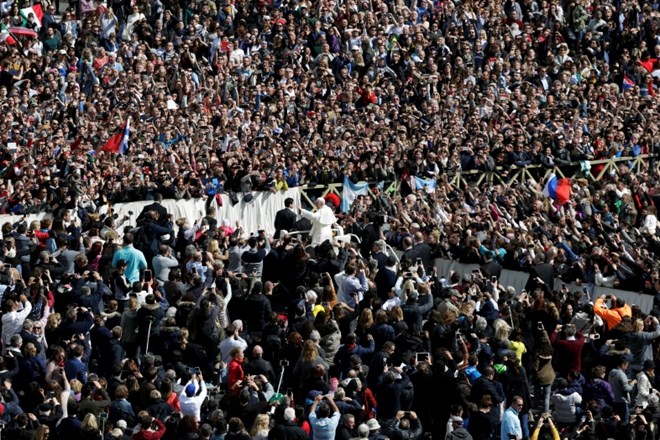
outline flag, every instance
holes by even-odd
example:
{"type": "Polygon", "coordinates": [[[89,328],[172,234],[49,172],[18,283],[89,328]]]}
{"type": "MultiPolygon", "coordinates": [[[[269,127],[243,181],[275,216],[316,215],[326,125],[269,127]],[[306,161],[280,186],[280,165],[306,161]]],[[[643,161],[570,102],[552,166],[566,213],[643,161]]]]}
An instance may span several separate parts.
{"type": "Polygon", "coordinates": [[[41,4],[35,4],[31,7],[20,9],[19,13],[23,19],[23,26],[28,22],[28,17],[31,12],[34,16],[34,21],[37,25],[37,28],[41,28],[42,24],[43,10],[41,4]]]}
{"type": "Polygon", "coordinates": [[[355,184],[350,180],[348,176],[344,176],[343,188],[341,206],[341,211],[345,213],[349,211],[352,204],[355,199],[360,195],[364,195],[368,194],[368,183],[361,183],[355,184]]]}
{"type": "Polygon", "coordinates": [[[570,179],[568,178],[557,179],[556,175],[554,173],[549,176],[545,186],[543,190],[544,195],[551,198],[561,205],[565,204],[569,199],[571,190],[570,179]]]}
{"type": "Polygon", "coordinates": [[[0,43],[5,42],[9,45],[16,45],[16,40],[12,37],[8,31],[4,30],[0,35],[0,43]]]}
{"type": "Polygon", "coordinates": [[[436,182],[435,179],[431,178],[425,179],[418,177],[414,177],[415,190],[419,190],[424,189],[427,193],[431,193],[435,191],[436,186],[436,182]]]}
{"type": "Polygon", "coordinates": [[[635,87],[635,82],[629,77],[625,74],[624,74],[623,78],[622,87],[623,91],[626,91],[631,89],[635,87]]]}
{"type": "Polygon", "coordinates": [[[128,142],[130,130],[130,119],[128,117],[122,130],[111,136],[108,140],[98,151],[104,151],[108,152],[117,153],[124,155],[128,148],[128,142]]]}

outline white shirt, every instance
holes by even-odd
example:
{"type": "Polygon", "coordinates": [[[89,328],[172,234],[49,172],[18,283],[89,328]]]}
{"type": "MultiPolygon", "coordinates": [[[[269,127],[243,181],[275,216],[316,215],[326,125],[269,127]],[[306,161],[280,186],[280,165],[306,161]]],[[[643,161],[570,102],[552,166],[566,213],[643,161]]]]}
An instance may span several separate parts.
{"type": "Polygon", "coordinates": [[[6,313],[2,316],[2,340],[5,345],[9,345],[11,337],[16,334],[20,333],[24,321],[30,313],[32,309],[32,304],[27,300],[22,306],[19,310],[6,313]]]}
{"type": "Polygon", "coordinates": [[[642,231],[647,233],[651,235],[655,235],[658,221],[656,216],[652,214],[647,214],[644,220],[644,223],[641,229],[642,231]]]}
{"type": "Polygon", "coordinates": [[[224,363],[228,365],[231,360],[230,352],[234,347],[240,348],[244,351],[247,349],[248,345],[244,339],[239,336],[234,337],[233,334],[222,341],[219,346],[222,358],[224,363]]]}
{"type": "Polygon", "coordinates": [[[187,416],[195,416],[197,421],[201,421],[201,407],[207,395],[207,388],[203,380],[200,384],[201,390],[202,391],[192,397],[188,397],[185,392],[187,386],[191,383],[196,383],[196,381],[189,381],[179,395],[179,401],[182,415],[187,416]]]}

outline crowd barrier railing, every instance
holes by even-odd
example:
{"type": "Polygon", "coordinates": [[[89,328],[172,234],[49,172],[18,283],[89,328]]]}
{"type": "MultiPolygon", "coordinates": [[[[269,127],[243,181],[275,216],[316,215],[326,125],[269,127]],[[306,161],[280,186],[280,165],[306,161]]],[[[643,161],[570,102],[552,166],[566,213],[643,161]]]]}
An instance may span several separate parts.
{"type": "MultiPolygon", "coordinates": [[[[649,313],[653,306],[653,296],[634,292],[592,285],[587,285],[588,292],[592,301],[602,295],[614,295],[625,300],[628,305],[638,305],[644,313],[649,313]]],[[[449,278],[450,271],[454,271],[460,274],[472,274],[474,270],[479,269],[479,265],[473,264],[464,264],[457,261],[446,259],[436,259],[435,264],[438,275],[449,278]]],[[[506,287],[512,286],[518,294],[525,286],[528,280],[529,274],[525,272],[503,269],[499,279],[499,283],[506,287]]],[[[554,291],[559,291],[563,283],[569,291],[582,291],[583,286],[572,283],[564,283],[559,279],[555,278],[554,291]]]]}
{"type": "MultiPolygon", "coordinates": [[[[222,203],[218,204],[216,197],[207,205],[216,208],[216,219],[220,222],[226,219],[233,228],[238,220],[246,233],[251,233],[261,229],[271,234],[275,233],[274,222],[276,213],[284,207],[284,200],[289,197],[294,200],[294,204],[299,205],[301,201],[301,188],[291,188],[291,189],[274,193],[268,192],[252,192],[254,199],[248,202],[243,200],[244,195],[239,195],[239,201],[234,205],[226,194],[221,196],[222,203]]],[[[207,200],[200,198],[184,200],[163,199],[162,204],[175,219],[186,218],[191,225],[206,215],[207,200]]],[[[154,201],[139,201],[135,202],[123,203],[100,206],[99,213],[106,214],[111,208],[114,213],[128,217],[127,224],[135,225],[137,218],[145,206],[150,205],[154,201]]],[[[9,222],[13,224],[25,218],[29,225],[33,220],[40,220],[46,217],[53,217],[48,213],[24,215],[0,215],[0,225],[9,222]]]]}
{"type": "Polygon", "coordinates": [[[498,184],[510,186],[516,182],[522,182],[530,179],[537,181],[541,178],[546,178],[553,173],[560,178],[568,177],[573,178],[583,177],[592,181],[597,181],[603,178],[609,172],[616,171],[619,165],[629,165],[631,171],[640,172],[652,167],[654,172],[660,174],[660,163],[650,163],[650,159],[656,158],[656,154],[643,154],[639,156],[611,158],[598,160],[586,161],[589,166],[583,171],[582,162],[573,162],[569,165],[563,166],[547,167],[537,164],[520,167],[513,166],[507,167],[497,167],[494,171],[472,170],[449,173],[449,182],[455,186],[463,188],[474,182],[479,187],[483,182],[491,185],[498,184]],[[589,170],[603,164],[602,168],[595,174],[589,170]]]}

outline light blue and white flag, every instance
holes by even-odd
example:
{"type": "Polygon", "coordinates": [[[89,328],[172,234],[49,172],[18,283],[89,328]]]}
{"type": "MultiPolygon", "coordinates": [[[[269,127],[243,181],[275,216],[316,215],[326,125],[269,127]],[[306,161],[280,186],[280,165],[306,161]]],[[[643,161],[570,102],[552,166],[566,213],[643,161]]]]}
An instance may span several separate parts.
{"type": "Polygon", "coordinates": [[[356,184],[352,183],[348,176],[345,176],[344,179],[341,206],[340,204],[341,211],[345,213],[349,211],[352,204],[355,199],[359,196],[368,194],[368,183],[358,183],[356,184]]]}
{"type": "Polygon", "coordinates": [[[436,185],[436,180],[432,178],[425,179],[418,177],[414,177],[415,190],[419,190],[424,189],[427,193],[431,193],[435,191],[436,185]]]}

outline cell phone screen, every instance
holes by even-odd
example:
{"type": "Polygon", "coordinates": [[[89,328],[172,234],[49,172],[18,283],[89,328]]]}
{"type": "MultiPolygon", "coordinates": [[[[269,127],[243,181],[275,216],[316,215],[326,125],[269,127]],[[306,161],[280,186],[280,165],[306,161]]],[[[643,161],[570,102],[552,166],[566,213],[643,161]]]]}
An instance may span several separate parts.
{"type": "Polygon", "coordinates": [[[144,278],[145,282],[149,282],[152,281],[152,274],[151,270],[148,270],[148,269],[144,271],[144,278]]]}

